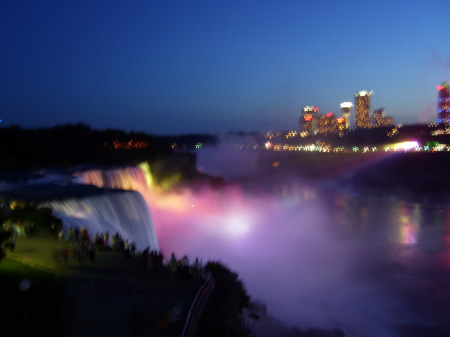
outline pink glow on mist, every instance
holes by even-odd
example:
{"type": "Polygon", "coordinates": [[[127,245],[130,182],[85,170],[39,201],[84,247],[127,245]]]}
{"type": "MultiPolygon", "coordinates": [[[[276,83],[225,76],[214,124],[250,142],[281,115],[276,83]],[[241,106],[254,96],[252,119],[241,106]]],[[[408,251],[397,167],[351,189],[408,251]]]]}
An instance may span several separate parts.
{"type": "MultiPolygon", "coordinates": [[[[150,208],[160,248],[167,257],[172,251],[179,257],[186,254],[192,259],[199,257],[205,262],[211,260],[220,260],[237,272],[244,282],[252,298],[266,303],[270,314],[288,324],[303,327],[319,326],[330,329],[339,325],[350,337],[350,331],[356,331],[360,334],[370,332],[376,335],[390,336],[384,324],[392,319],[390,310],[394,304],[388,296],[382,293],[374,299],[373,293],[379,291],[375,285],[362,283],[352,278],[351,267],[356,257],[354,253],[356,243],[348,242],[344,245],[333,235],[326,212],[313,190],[302,185],[286,183],[275,194],[257,189],[245,192],[239,185],[231,185],[217,190],[210,188],[195,190],[164,191],[142,182],[144,173],[137,167],[110,172],[122,185],[132,187],[142,194],[150,208]],[[377,317],[368,322],[367,317],[377,317]]],[[[88,183],[103,187],[111,184],[111,179],[100,178],[96,172],[83,172],[82,179],[88,183]]]]}

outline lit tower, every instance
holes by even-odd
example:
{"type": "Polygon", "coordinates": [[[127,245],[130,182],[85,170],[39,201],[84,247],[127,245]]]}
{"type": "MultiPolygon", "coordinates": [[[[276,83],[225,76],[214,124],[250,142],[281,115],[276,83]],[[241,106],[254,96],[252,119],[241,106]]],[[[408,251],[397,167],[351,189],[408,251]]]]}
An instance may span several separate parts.
{"type": "Polygon", "coordinates": [[[319,111],[319,107],[310,106],[306,106],[302,108],[302,115],[300,118],[300,131],[306,133],[304,134],[310,135],[314,134],[317,129],[317,111],[319,111]]]}
{"type": "Polygon", "coordinates": [[[364,90],[355,93],[355,124],[356,128],[371,128],[370,109],[370,99],[373,92],[364,90]]]}
{"type": "Polygon", "coordinates": [[[349,129],[350,127],[350,112],[353,105],[351,102],[344,102],[340,104],[342,116],[344,118],[345,122],[345,129],[349,129]]]}
{"type": "Polygon", "coordinates": [[[437,86],[438,94],[438,113],[437,120],[438,118],[438,123],[450,123],[450,96],[449,83],[445,81],[442,84],[437,86]]]}

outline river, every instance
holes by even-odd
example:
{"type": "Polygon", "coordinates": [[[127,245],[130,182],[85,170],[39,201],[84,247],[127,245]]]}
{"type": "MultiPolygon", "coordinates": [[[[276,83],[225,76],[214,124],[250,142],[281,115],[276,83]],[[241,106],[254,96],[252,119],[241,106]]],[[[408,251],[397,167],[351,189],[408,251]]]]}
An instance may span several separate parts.
{"type": "MultiPolygon", "coordinates": [[[[178,194],[178,198],[187,198],[189,206],[181,212],[153,207],[152,211],[162,249],[192,256],[220,260],[239,273],[252,297],[266,304],[269,315],[289,326],[295,326],[305,329],[310,327],[339,328],[348,336],[378,336],[382,337],[425,336],[450,336],[450,208],[442,203],[406,200],[395,196],[395,191],[387,195],[345,189],[336,186],[313,183],[295,178],[247,175],[228,179],[235,183],[221,191],[207,191],[185,194],[178,194]]],[[[263,324],[260,336],[270,336],[270,328],[263,324]]],[[[200,163],[205,171],[209,169],[200,156],[200,163]]],[[[212,164],[211,171],[217,173],[212,164]]]]}

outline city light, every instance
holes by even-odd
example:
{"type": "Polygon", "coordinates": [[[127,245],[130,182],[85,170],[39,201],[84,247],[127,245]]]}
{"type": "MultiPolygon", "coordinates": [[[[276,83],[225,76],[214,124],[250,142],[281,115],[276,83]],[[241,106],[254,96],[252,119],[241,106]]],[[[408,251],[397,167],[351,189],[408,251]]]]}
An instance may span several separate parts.
{"type": "MultiPolygon", "coordinates": [[[[407,141],[391,144],[387,144],[379,148],[376,146],[363,146],[363,147],[356,145],[346,147],[344,146],[338,146],[334,147],[330,144],[324,143],[324,142],[313,144],[299,145],[265,142],[265,149],[268,150],[278,152],[311,152],[334,153],[363,153],[361,154],[372,153],[383,151],[388,152],[393,151],[416,152],[420,151],[427,152],[444,152],[442,151],[450,152],[450,144],[443,144],[436,142],[432,145],[426,145],[422,146],[416,141],[407,141]]],[[[279,162],[274,162],[273,164],[274,168],[279,166],[279,162]]],[[[254,147],[246,147],[248,150],[254,147]]]]}
{"type": "Polygon", "coordinates": [[[355,124],[357,128],[366,128],[366,129],[371,127],[370,110],[370,102],[372,91],[363,90],[355,93],[355,124]]]}
{"type": "Polygon", "coordinates": [[[394,151],[396,151],[401,150],[406,151],[418,148],[419,146],[418,142],[416,141],[407,141],[405,142],[397,143],[390,146],[394,151]]]}
{"type": "Polygon", "coordinates": [[[353,104],[350,102],[344,102],[340,104],[340,107],[343,108],[349,108],[353,107],[353,104]]]}
{"type": "Polygon", "coordinates": [[[358,92],[354,95],[363,96],[369,96],[374,92],[372,91],[362,90],[358,92]]]}
{"type": "Polygon", "coordinates": [[[442,84],[437,87],[439,92],[438,97],[437,115],[437,119],[439,123],[446,123],[446,124],[450,123],[450,93],[449,86],[448,82],[443,82],[442,84]]]}

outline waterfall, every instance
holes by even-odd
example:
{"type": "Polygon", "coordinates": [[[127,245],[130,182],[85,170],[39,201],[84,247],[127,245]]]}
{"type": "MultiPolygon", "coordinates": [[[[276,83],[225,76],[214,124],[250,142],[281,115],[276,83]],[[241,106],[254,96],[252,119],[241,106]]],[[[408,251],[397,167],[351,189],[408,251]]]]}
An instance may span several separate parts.
{"type": "Polygon", "coordinates": [[[66,229],[71,226],[79,228],[85,227],[91,235],[108,232],[112,236],[117,232],[122,236],[124,240],[134,241],[138,249],[142,250],[148,247],[152,250],[159,250],[158,241],[148,206],[140,193],[133,191],[117,191],[117,192],[82,198],[47,202],[41,205],[52,208],[56,217],[62,219],[64,228],[66,229]]]}
{"type": "Polygon", "coordinates": [[[153,186],[153,179],[150,170],[149,164],[144,162],[137,166],[131,166],[123,168],[118,168],[106,170],[96,170],[98,169],[82,171],[75,174],[83,184],[93,185],[102,188],[107,188],[129,190],[140,192],[145,199],[148,205],[150,206],[150,202],[149,195],[153,186]]]}

